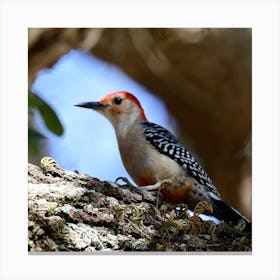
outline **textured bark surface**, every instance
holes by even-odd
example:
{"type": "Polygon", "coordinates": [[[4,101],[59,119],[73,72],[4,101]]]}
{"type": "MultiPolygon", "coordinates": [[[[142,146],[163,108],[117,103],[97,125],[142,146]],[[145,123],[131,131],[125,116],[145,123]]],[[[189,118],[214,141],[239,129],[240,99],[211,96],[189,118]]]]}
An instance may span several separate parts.
{"type": "Polygon", "coordinates": [[[29,163],[28,168],[29,187],[28,196],[28,248],[30,252],[59,251],[113,252],[120,251],[246,251],[251,251],[251,236],[236,227],[222,223],[215,228],[214,223],[200,220],[197,216],[191,217],[185,215],[177,216],[173,206],[167,205],[155,194],[130,186],[122,186],[112,182],[103,182],[85,175],[65,170],[57,166],[51,165],[46,166],[42,169],[29,163]]]}
{"type": "Polygon", "coordinates": [[[182,140],[190,149],[200,157],[208,173],[215,183],[224,199],[230,204],[247,216],[251,217],[251,103],[252,96],[251,87],[251,30],[243,28],[227,28],[213,29],[209,28],[169,29],[163,28],[129,29],[124,28],[90,29],[75,28],[63,29],[43,29],[29,29],[29,86],[33,82],[38,71],[44,68],[50,67],[64,54],[73,49],[89,50],[96,56],[110,63],[117,65],[135,80],[163,99],[169,111],[177,121],[182,140]]]}

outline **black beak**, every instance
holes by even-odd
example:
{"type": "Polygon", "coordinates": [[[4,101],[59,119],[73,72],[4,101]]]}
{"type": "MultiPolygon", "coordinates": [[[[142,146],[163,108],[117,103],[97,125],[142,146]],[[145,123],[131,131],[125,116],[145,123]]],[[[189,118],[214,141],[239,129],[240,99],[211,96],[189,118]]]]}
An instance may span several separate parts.
{"type": "Polygon", "coordinates": [[[92,109],[95,110],[102,110],[106,109],[109,105],[108,104],[104,104],[99,102],[83,102],[85,103],[76,104],[75,106],[86,108],[92,109]]]}

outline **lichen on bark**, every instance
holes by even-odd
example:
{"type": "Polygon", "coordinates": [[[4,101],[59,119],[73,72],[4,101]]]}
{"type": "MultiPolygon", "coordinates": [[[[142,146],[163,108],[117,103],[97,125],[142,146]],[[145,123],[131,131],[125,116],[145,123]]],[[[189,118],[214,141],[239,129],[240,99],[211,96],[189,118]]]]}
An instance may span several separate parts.
{"type": "Polygon", "coordinates": [[[60,251],[77,252],[96,252],[155,251],[159,252],[174,251],[251,251],[251,238],[249,234],[239,231],[233,226],[223,223],[213,227],[213,223],[202,220],[198,217],[179,217],[176,213],[174,205],[168,205],[155,194],[126,185],[120,185],[113,182],[101,181],[86,175],[66,170],[58,166],[52,166],[42,169],[29,163],[28,168],[29,189],[28,194],[28,251],[33,252],[60,251]]]}

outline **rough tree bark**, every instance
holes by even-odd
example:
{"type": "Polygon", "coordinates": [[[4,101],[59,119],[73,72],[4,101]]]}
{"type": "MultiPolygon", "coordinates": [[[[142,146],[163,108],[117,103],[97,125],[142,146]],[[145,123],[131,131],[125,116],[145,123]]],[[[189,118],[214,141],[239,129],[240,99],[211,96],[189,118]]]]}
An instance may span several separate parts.
{"type": "Polygon", "coordinates": [[[190,217],[182,213],[178,216],[173,206],[165,204],[158,195],[127,185],[122,186],[112,182],[104,182],[86,175],[62,169],[53,160],[50,164],[44,164],[42,168],[29,164],[28,169],[29,186],[28,197],[28,230],[29,234],[28,247],[29,252],[56,251],[84,251],[88,252],[146,251],[251,251],[251,236],[240,228],[222,223],[215,227],[213,222],[199,220],[198,216],[190,217]]]}

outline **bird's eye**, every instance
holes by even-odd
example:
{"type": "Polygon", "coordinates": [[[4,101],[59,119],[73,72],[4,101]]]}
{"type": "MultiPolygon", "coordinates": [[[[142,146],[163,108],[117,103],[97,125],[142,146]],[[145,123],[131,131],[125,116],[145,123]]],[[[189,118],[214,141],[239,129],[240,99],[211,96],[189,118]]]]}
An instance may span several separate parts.
{"type": "Polygon", "coordinates": [[[114,103],[117,105],[120,105],[122,101],[122,99],[118,96],[117,95],[114,99],[114,103]]]}

